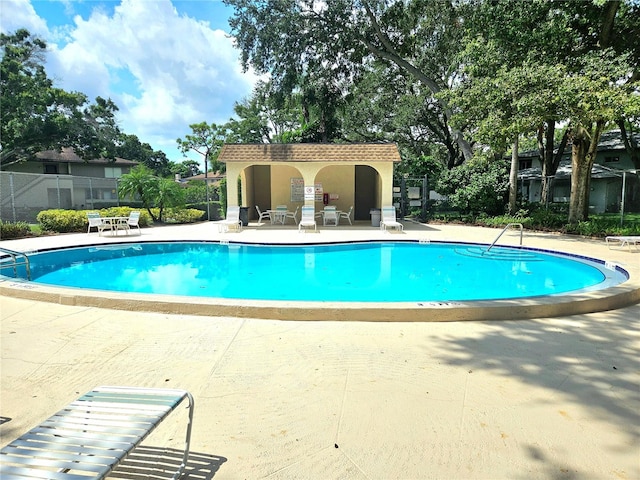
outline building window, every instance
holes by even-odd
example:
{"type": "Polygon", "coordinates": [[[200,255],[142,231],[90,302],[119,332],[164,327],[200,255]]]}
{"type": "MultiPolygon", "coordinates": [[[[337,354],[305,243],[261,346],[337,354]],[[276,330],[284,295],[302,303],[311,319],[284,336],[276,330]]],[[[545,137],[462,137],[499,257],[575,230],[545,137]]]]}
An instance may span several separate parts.
{"type": "Polygon", "coordinates": [[[57,174],[59,173],[57,164],[44,164],[44,173],[47,174],[57,174]]]}
{"type": "Polygon", "coordinates": [[[118,178],[122,176],[122,168],[120,167],[105,167],[105,178],[118,178]]]}
{"type": "Polygon", "coordinates": [[[619,162],[619,157],[617,156],[606,156],[605,159],[605,163],[615,163],[619,162]]]}
{"type": "Polygon", "coordinates": [[[522,170],[530,168],[532,168],[533,162],[534,161],[530,158],[528,159],[520,159],[519,162],[519,169],[522,170]]]}

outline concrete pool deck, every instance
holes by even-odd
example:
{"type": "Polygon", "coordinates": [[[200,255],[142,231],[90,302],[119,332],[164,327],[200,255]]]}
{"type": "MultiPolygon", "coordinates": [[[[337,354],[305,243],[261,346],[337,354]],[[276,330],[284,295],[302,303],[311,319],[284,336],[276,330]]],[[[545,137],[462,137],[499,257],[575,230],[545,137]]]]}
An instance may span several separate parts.
{"type": "MultiPolygon", "coordinates": [[[[183,388],[195,395],[196,409],[188,478],[195,479],[316,479],[419,479],[640,478],[640,305],[595,313],[514,321],[432,322],[383,322],[305,321],[157,313],[49,303],[14,297],[6,289],[0,298],[1,334],[0,436],[3,446],[95,386],[106,384],[183,388]]],[[[321,233],[298,234],[294,227],[250,226],[240,233],[219,234],[215,223],[142,229],[142,240],[225,240],[247,242],[305,242],[407,238],[491,243],[500,230],[450,225],[406,225],[406,234],[384,234],[364,224],[351,227],[321,228],[321,233]]],[[[178,461],[187,409],[169,417],[117,475],[122,478],[168,478],[157,465],[178,461]]],[[[630,272],[634,285],[640,277],[640,251],[609,250],[603,241],[525,231],[524,245],[579,254],[618,263],[630,272]]],[[[62,246],[112,242],[112,237],[93,234],[64,235],[0,242],[2,247],[25,251],[62,246]]],[[[516,231],[504,236],[499,244],[518,244],[516,231]]],[[[132,236],[117,241],[135,241],[140,237],[132,236]]]]}

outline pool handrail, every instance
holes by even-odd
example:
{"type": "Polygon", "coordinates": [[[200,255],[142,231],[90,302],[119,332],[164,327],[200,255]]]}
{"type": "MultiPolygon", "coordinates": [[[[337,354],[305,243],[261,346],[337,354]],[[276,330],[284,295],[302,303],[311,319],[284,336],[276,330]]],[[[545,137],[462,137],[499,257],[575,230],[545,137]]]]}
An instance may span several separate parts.
{"type": "Polygon", "coordinates": [[[508,223],[504,228],[498,235],[495,239],[483,254],[489,252],[491,249],[497,242],[504,233],[511,227],[513,227],[518,226],[520,230],[520,245],[522,245],[523,235],[523,225],[520,223],[508,223]]]}
{"type": "MultiPolygon", "coordinates": [[[[30,269],[30,263],[29,258],[26,253],[19,252],[12,250],[6,248],[0,247],[0,252],[8,256],[12,259],[13,263],[6,266],[8,267],[13,267],[14,275],[16,279],[18,275],[16,268],[23,265],[25,266],[27,279],[29,281],[31,280],[30,269]],[[23,257],[23,262],[18,261],[18,257],[23,257]]],[[[0,266],[5,267],[4,265],[0,260],[0,266]]]]}

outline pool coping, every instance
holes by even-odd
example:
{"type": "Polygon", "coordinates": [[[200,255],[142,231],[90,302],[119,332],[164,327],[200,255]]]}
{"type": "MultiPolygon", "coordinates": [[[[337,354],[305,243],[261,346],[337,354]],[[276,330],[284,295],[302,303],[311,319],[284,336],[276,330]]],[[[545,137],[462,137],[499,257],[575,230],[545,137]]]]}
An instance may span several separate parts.
{"type": "MultiPolygon", "coordinates": [[[[193,297],[153,294],[140,294],[49,286],[3,277],[0,281],[0,294],[23,299],[42,301],[64,305],[94,307],[126,311],[143,311],[168,314],[181,314],[207,316],[221,316],[277,320],[406,322],[410,321],[433,322],[495,320],[515,320],[563,316],[597,312],[617,309],[640,303],[640,285],[633,272],[614,261],[615,265],[625,269],[629,276],[627,281],[619,285],[592,291],[506,300],[459,301],[449,302],[354,302],[253,300],[193,297]]],[[[522,247],[527,249],[560,254],[607,263],[603,260],[554,249],[531,247],[522,247]]],[[[220,240],[224,244],[297,245],[290,243],[240,241],[232,242],[220,240]]],[[[337,242],[319,242],[314,244],[355,243],[365,240],[343,241],[337,242]]],[[[483,243],[459,241],[455,243],[487,246],[483,243]]],[[[143,243],[160,241],[138,239],[129,243],[143,243]]],[[[181,240],[185,241],[218,243],[217,240],[181,240]]],[[[53,248],[30,250],[45,251],[53,248]]]]}

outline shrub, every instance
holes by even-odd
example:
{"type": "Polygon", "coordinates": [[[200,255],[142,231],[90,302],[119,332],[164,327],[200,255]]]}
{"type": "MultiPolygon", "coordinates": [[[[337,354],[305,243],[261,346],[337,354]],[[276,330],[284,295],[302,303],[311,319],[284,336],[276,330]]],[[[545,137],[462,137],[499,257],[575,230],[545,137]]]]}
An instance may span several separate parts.
{"type": "Polygon", "coordinates": [[[41,225],[44,231],[58,232],[62,233],[86,231],[88,224],[87,216],[85,211],[53,209],[41,211],[36,218],[41,225]]]}
{"type": "MultiPolygon", "coordinates": [[[[165,223],[176,223],[174,224],[193,223],[201,220],[207,214],[203,211],[198,209],[179,209],[169,208],[164,210],[163,215],[165,223]]],[[[152,209],[155,215],[157,213],[153,210],[159,210],[157,209],[152,209]]]]}
{"type": "Polygon", "coordinates": [[[25,222],[4,222],[0,219],[0,239],[6,240],[7,239],[12,239],[24,237],[31,235],[31,230],[29,224],[25,222]]]}

